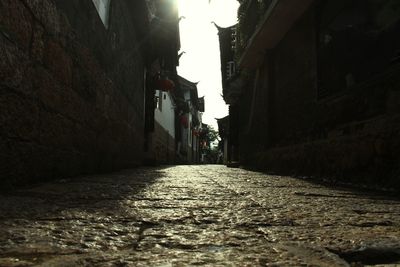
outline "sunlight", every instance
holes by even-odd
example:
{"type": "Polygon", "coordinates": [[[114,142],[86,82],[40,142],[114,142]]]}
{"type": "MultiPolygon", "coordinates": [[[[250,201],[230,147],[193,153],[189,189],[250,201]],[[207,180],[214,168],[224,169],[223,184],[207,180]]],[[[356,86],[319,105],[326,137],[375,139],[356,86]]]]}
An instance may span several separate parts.
{"type": "Polygon", "coordinates": [[[219,26],[224,27],[230,26],[235,23],[236,23],[237,19],[237,10],[239,6],[238,2],[234,0],[213,0],[210,4],[210,9],[211,15],[213,19],[219,26]]]}
{"type": "Polygon", "coordinates": [[[181,18],[180,24],[181,42],[181,50],[186,53],[181,57],[178,69],[178,74],[193,82],[199,82],[198,86],[199,96],[205,96],[205,113],[203,117],[205,123],[216,126],[215,118],[227,116],[228,110],[221,96],[222,92],[219,47],[218,32],[212,21],[222,27],[230,26],[236,23],[238,3],[236,0],[205,0],[178,0],[179,14],[181,18]]]}
{"type": "Polygon", "coordinates": [[[195,21],[200,22],[207,18],[221,26],[224,27],[230,26],[236,22],[237,14],[237,10],[240,4],[235,0],[213,0],[209,2],[208,0],[178,0],[178,6],[179,12],[181,16],[193,18],[199,18],[195,21]]]}

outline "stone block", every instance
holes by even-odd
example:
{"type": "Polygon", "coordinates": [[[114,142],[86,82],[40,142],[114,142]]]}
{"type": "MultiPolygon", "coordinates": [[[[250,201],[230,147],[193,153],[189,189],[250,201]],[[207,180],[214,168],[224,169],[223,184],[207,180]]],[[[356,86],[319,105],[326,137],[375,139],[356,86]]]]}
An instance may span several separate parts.
{"type": "Polygon", "coordinates": [[[383,156],[387,154],[388,152],[388,148],[387,141],[381,138],[377,138],[374,143],[374,147],[376,155],[381,156],[383,156]]]}
{"type": "Polygon", "coordinates": [[[9,172],[9,157],[8,153],[10,150],[9,145],[5,137],[1,135],[0,136],[0,177],[7,177],[7,175],[9,172]]]}
{"type": "Polygon", "coordinates": [[[73,57],[75,60],[75,64],[79,67],[85,70],[91,75],[91,76],[96,77],[100,75],[102,71],[104,71],[96,58],[94,52],[84,45],[76,40],[75,40],[69,45],[71,46],[71,50],[73,57]]]}
{"type": "Polygon", "coordinates": [[[96,144],[96,132],[93,130],[89,128],[87,124],[75,123],[74,126],[73,131],[74,133],[71,140],[72,140],[72,146],[74,150],[89,154],[95,152],[96,144]]]}
{"type": "Polygon", "coordinates": [[[359,140],[361,141],[357,142],[357,147],[353,150],[356,151],[357,157],[357,162],[353,165],[358,168],[367,167],[373,162],[375,156],[375,152],[374,141],[370,138],[364,138],[364,140],[359,140]]]}
{"type": "Polygon", "coordinates": [[[44,145],[51,147],[55,149],[66,150],[72,149],[73,143],[74,135],[79,133],[74,132],[74,122],[62,115],[54,112],[42,109],[40,111],[40,118],[38,123],[39,131],[39,144],[44,145]]]}
{"type": "Polygon", "coordinates": [[[392,90],[388,92],[386,103],[386,108],[389,113],[395,113],[399,114],[400,112],[400,90],[395,91],[393,90],[392,90]]]}
{"type": "Polygon", "coordinates": [[[20,0],[2,0],[0,3],[0,33],[7,36],[11,40],[16,42],[18,46],[26,50],[29,48],[31,40],[32,30],[32,17],[29,11],[23,4],[20,0]]]}
{"type": "Polygon", "coordinates": [[[0,84],[4,85],[10,88],[15,88],[20,86],[22,82],[26,79],[25,73],[29,63],[29,61],[25,53],[24,53],[15,45],[6,39],[0,34],[0,84]]]}
{"type": "MultiPolygon", "coordinates": [[[[2,179],[7,178],[4,180],[0,180],[0,184],[10,187],[16,184],[20,184],[22,182],[28,183],[42,181],[51,177],[52,177],[54,165],[53,154],[52,149],[46,146],[43,146],[34,142],[11,139],[6,142],[5,150],[0,151],[1,156],[0,157],[4,159],[5,166],[2,167],[1,174],[2,179]]],[[[2,143],[1,138],[0,143],[2,143]]]]}
{"type": "Polygon", "coordinates": [[[36,96],[40,102],[44,104],[45,106],[50,108],[54,110],[60,110],[62,106],[63,99],[61,93],[61,87],[60,83],[56,80],[50,72],[45,69],[41,67],[36,65],[34,69],[32,69],[32,85],[36,93],[36,96]]]}
{"type": "Polygon", "coordinates": [[[72,81],[72,59],[62,46],[57,40],[51,38],[46,41],[45,47],[44,62],[45,66],[49,69],[60,82],[66,85],[71,85],[72,81]]]}
{"type": "Polygon", "coordinates": [[[33,29],[32,42],[30,50],[31,57],[33,61],[37,61],[42,62],[45,48],[45,44],[44,37],[45,33],[44,28],[37,22],[33,24],[33,29]]]}
{"type": "Polygon", "coordinates": [[[0,105],[1,109],[0,116],[0,133],[4,136],[15,139],[28,141],[37,140],[39,132],[38,127],[39,113],[39,109],[35,102],[31,99],[23,97],[21,95],[5,90],[5,91],[0,88],[0,105]]]}
{"type": "Polygon", "coordinates": [[[56,35],[61,32],[60,17],[59,13],[53,1],[51,0],[17,0],[19,2],[23,1],[30,9],[36,20],[38,20],[41,24],[45,26],[47,32],[52,35],[56,35]]]}
{"type": "Polygon", "coordinates": [[[52,75],[49,71],[39,66],[36,66],[33,73],[32,83],[38,100],[48,108],[82,123],[87,123],[90,117],[94,116],[94,113],[90,111],[92,107],[86,103],[71,87],[60,84],[52,75]]]}
{"type": "Polygon", "coordinates": [[[72,150],[56,150],[58,149],[52,151],[51,172],[52,172],[51,176],[56,177],[71,177],[81,173],[83,168],[81,163],[82,161],[82,154],[76,151],[72,150]]]}
{"type": "Polygon", "coordinates": [[[21,163],[19,164],[23,174],[26,176],[23,182],[39,182],[50,179],[53,175],[54,163],[55,162],[53,148],[43,145],[36,143],[29,143],[27,144],[16,144],[16,150],[18,153],[18,158],[21,159],[21,163]]]}
{"type": "Polygon", "coordinates": [[[94,77],[90,75],[86,69],[74,65],[74,67],[72,73],[72,87],[75,92],[88,103],[94,103],[97,97],[97,93],[95,79],[94,77]]]}
{"type": "Polygon", "coordinates": [[[10,142],[10,140],[5,138],[6,137],[0,134],[0,158],[1,162],[0,167],[0,182],[1,186],[0,189],[7,189],[11,187],[18,182],[18,179],[23,179],[27,177],[24,174],[25,169],[23,168],[21,160],[15,148],[17,142],[15,141],[10,142]]]}

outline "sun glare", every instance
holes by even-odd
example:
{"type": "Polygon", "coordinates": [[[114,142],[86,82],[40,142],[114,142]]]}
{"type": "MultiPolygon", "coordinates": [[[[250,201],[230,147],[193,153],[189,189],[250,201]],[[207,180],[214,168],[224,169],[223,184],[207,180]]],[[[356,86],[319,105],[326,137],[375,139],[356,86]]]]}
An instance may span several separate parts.
{"type": "Polygon", "coordinates": [[[214,21],[219,25],[223,27],[231,26],[232,24],[236,23],[237,19],[237,10],[239,6],[239,3],[235,0],[214,0],[210,2],[210,9],[211,15],[214,21]]]}
{"type": "Polygon", "coordinates": [[[205,96],[205,113],[203,117],[204,122],[216,126],[215,118],[223,117],[227,115],[227,108],[221,96],[222,92],[220,61],[218,33],[216,28],[212,22],[222,27],[230,26],[236,23],[236,19],[238,3],[236,0],[178,0],[178,6],[180,18],[181,51],[186,53],[181,57],[178,69],[179,75],[193,82],[198,82],[198,88],[199,96],[205,96]]]}
{"type": "Polygon", "coordinates": [[[239,4],[236,0],[182,0],[178,0],[178,6],[179,12],[181,16],[198,17],[206,17],[217,23],[219,25],[223,27],[229,26],[235,23],[237,15],[237,11],[239,4]]]}

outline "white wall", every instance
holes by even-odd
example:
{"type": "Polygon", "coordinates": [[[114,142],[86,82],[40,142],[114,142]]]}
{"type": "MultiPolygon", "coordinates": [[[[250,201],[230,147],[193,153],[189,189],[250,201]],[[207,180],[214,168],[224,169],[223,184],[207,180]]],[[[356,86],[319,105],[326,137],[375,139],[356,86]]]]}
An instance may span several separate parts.
{"type": "MultiPolygon", "coordinates": [[[[184,134],[186,134],[186,147],[189,149],[191,149],[192,145],[192,132],[190,127],[193,119],[192,120],[192,115],[190,111],[187,115],[186,113],[186,115],[188,119],[188,128],[185,132],[184,130],[184,134]]],[[[189,90],[184,92],[184,97],[185,101],[189,103],[189,109],[191,110],[192,108],[190,100],[191,99],[189,90]]]]}
{"type": "Polygon", "coordinates": [[[108,27],[109,14],[110,8],[110,1],[112,0],[92,0],[95,5],[101,19],[106,28],[108,27]]]}
{"type": "Polygon", "coordinates": [[[173,100],[168,92],[164,92],[157,90],[156,91],[156,96],[162,98],[161,103],[161,108],[159,107],[158,106],[155,110],[155,121],[157,121],[174,139],[175,137],[175,113],[173,100]]]}

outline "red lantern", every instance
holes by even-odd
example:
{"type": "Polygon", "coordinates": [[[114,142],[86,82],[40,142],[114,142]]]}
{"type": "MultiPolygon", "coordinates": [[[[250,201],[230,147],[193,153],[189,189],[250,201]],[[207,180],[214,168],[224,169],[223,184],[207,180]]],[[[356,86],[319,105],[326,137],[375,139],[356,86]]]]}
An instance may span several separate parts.
{"type": "Polygon", "coordinates": [[[165,78],[164,79],[160,79],[156,81],[158,82],[156,83],[159,90],[166,91],[172,91],[175,87],[175,85],[173,81],[169,79],[165,78]]]}
{"type": "Polygon", "coordinates": [[[189,125],[187,117],[184,115],[183,114],[180,118],[180,122],[181,124],[184,128],[188,128],[189,125]]]}

